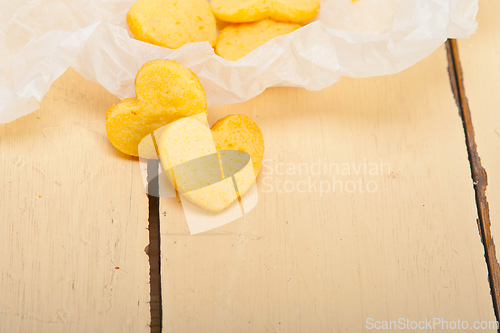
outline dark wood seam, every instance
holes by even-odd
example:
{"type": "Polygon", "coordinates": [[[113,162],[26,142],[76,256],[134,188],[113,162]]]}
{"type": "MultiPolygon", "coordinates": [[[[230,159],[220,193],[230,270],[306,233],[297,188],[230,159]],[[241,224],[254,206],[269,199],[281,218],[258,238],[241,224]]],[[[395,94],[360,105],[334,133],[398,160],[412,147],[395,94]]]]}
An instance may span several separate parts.
{"type": "Polygon", "coordinates": [[[147,248],[147,253],[149,257],[150,269],[150,307],[151,321],[150,325],[151,333],[162,333],[162,304],[161,281],[160,238],[159,193],[158,174],[159,162],[156,160],[148,160],[148,190],[149,212],[149,238],[150,242],[147,248]]]}
{"type": "Polygon", "coordinates": [[[485,253],[485,257],[488,269],[489,280],[494,309],[496,320],[500,320],[499,314],[500,290],[500,267],[496,255],[495,245],[491,233],[491,224],[489,211],[489,207],[485,191],[488,184],[487,175],[486,171],[481,164],[481,160],[478,154],[471,114],[463,83],[463,75],[458,52],[458,46],[456,40],[450,39],[446,43],[448,58],[450,81],[456,102],[459,108],[459,114],[462,120],[465,136],[472,177],[475,191],[476,204],[478,213],[478,218],[477,223],[485,253]]]}

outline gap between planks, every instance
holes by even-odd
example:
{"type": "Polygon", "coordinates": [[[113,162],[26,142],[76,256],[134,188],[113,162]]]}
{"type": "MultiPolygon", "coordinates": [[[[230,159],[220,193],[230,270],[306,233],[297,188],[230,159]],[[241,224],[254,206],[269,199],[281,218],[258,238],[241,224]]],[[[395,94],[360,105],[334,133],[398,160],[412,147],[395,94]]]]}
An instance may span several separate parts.
{"type": "MultiPolygon", "coordinates": [[[[160,219],[159,214],[159,197],[148,194],[149,208],[149,238],[150,242],[148,248],[148,253],[150,264],[150,293],[151,329],[151,333],[161,333],[162,329],[162,317],[161,278],[160,244],[160,227],[159,223],[160,219]]],[[[158,193],[159,191],[158,174],[159,162],[158,160],[148,160],[148,177],[148,193],[158,193]]]]}
{"type": "Polygon", "coordinates": [[[446,43],[448,57],[450,81],[454,96],[459,109],[459,113],[463,124],[469,161],[471,168],[471,174],[473,180],[478,217],[477,223],[485,253],[485,257],[488,269],[489,282],[496,320],[500,322],[500,310],[499,306],[500,300],[500,267],[496,255],[495,245],[491,233],[491,223],[487,198],[485,193],[488,183],[486,170],[482,166],[480,158],[478,154],[471,114],[463,83],[463,75],[458,52],[458,46],[455,39],[449,39],[446,43]]]}

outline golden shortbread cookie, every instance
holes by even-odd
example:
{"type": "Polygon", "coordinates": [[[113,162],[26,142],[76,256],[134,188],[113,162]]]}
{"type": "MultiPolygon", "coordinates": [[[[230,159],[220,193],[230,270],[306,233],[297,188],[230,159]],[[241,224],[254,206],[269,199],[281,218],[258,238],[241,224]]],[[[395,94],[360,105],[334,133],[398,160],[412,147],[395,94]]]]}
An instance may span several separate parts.
{"type": "Polygon", "coordinates": [[[256,178],[259,174],[264,152],[264,140],[262,132],[255,122],[250,118],[244,115],[229,115],[217,121],[211,128],[212,133],[216,146],[217,150],[239,150],[247,152],[250,156],[252,161],[256,178]]]}
{"type": "Polygon", "coordinates": [[[215,53],[228,60],[236,61],[250,52],[259,46],[276,37],[282,35],[292,32],[302,26],[294,23],[289,23],[277,22],[270,19],[266,19],[255,23],[232,24],[221,30],[215,46],[215,53]]]}
{"type": "Polygon", "coordinates": [[[279,21],[290,22],[303,22],[313,18],[318,13],[320,6],[320,0],[211,0],[211,5],[215,15],[219,19],[223,21],[236,23],[253,22],[264,19],[269,18],[279,21]]]}
{"type": "MultiPolygon", "coordinates": [[[[205,92],[197,76],[191,71],[176,61],[163,59],[146,62],[137,73],[135,81],[136,97],[126,99],[109,109],[106,114],[106,127],[108,138],[117,149],[128,155],[138,156],[138,146],[143,138],[157,129],[178,119],[206,112],[207,102],[205,92]]],[[[197,118],[206,119],[206,113],[197,118]]]]}
{"type": "Polygon", "coordinates": [[[195,119],[186,118],[176,121],[164,127],[158,143],[158,148],[163,168],[166,172],[168,179],[172,182],[179,193],[201,208],[213,212],[218,212],[226,208],[240,196],[246,194],[253,184],[259,172],[264,150],[264,144],[261,131],[250,118],[240,115],[231,115],[220,120],[210,129],[195,119]],[[238,150],[246,152],[238,155],[238,150]],[[234,176],[234,180],[229,176],[234,176]]]}
{"type": "Polygon", "coordinates": [[[178,48],[187,43],[194,42],[209,41],[213,47],[217,36],[215,19],[209,4],[206,0],[140,0],[132,5],[127,15],[127,22],[130,29],[136,39],[153,44],[170,48],[178,48]]]}

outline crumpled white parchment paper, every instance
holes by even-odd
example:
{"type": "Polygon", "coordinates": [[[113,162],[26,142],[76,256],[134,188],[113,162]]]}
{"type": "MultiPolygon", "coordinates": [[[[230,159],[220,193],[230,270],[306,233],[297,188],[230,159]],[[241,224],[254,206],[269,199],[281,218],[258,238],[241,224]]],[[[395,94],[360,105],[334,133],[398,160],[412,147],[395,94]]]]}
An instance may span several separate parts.
{"type": "Polygon", "coordinates": [[[303,87],[310,90],[320,90],[338,81],[341,76],[362,77],[392,74],[403,70],[429,55],[448,38],[466,38],[477,29],[475,18],[478,8],[477,0],[336,0],[322,0],[320,14],[309,24],[290,34],[273,39],[236,62],[228,61],[217,56],[208,42],[188,44],[178,49],[172,50],[134,40],[126,24],[126,13],[135,0],[0,0],[0,102],[0,123],[10,122],[39,108],[39,103],[54,81],[65,72],[68,67],[72,67],[87,79],[100,84],[119,98],[134,97],[134,76],[142,64],[152,59],[165,58],[176,60],[193,70],[199,77],[207,93],[209,106],[247,101],[271,86],[286,86],[303,87]]]}

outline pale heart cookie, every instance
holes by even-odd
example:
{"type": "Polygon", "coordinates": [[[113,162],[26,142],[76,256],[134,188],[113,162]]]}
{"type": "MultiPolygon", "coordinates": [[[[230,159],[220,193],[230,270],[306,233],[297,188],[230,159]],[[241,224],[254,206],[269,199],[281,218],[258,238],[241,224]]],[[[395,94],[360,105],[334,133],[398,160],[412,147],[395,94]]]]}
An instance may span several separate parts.
{"type": "Polygon", "coordinates": [[[128,155],[138,156],[138,146],[142,139],[155,130],[180,118],[192,116],[203,122],[206,118],[207,99],[203,88],[197,76],[187,68],[175,61],[162,59],[149,61],[141,67],[136,76],[135,82],[136,98],[128,98],[108,110],[106,116],[106,127],[108,138],[117,149],[128,155]]]}
{"type": "Polygon", "coordinates": [[[213,47],[217,36],[216,23],[210,6],[206,0],[138,0],[130,9],[127,15],[127,22],[130,29],[136,39],[153,44],[170,48],[178,48],[187,43],[194,42],[209,41],[213,47]]]}
{"type": "Polygon", "coordinates": [[[215,15],[219,19],[223,21],[236,23],[253,22],[268,18],[279,21],[290,22],[303,22],[313,18],[318,13],[320,6],[320,0],[212,0],[211,5],[215,15]]]}
{"type": "Polygon", "coordinates": [[[292,32],[301,27],[300,25],[293,23],[288,23],[278,22],[268,19],[252,23],[232,24],[221,30],[215,46],[215,53],[228,60],[236,61],[264,43],[278,36],[292,32]]]}
{"type": "Polygon", "coordinates": [[[179,193],[201,208],[211,212],[218,212],[226,208],[240,196],[245,195],[254,183],[259,170],[264,150],[262,134],[255,123],[246,116],[234,115],[220,120],[211,130],[196,120],[188,118],[182,119],[165,126],[158,142],[158,148],[163,168],[179,193]]]}

